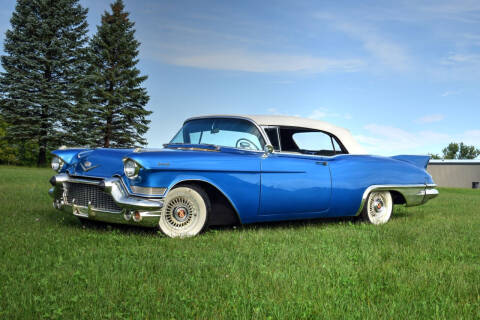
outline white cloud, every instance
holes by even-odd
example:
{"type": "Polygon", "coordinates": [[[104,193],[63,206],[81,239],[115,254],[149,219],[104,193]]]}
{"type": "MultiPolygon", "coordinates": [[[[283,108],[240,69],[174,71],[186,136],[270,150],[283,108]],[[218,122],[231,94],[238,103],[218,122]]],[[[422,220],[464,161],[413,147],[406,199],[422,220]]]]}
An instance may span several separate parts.
{"type": "Polygon", "coordinates": [[[374,124],[369,124],[364,127],[364,133],[355,135],[356,140],[371,154],[393,155],[405,153],[415,154],[440,153],[442,149],[451,142],[463,142],[469,145],[474,145],[480,148],[480,130],[470,130],[455,134],[450,134],[432,131],[423,131],[413,132],[394,127],[374,124]]]}
{"type": "Polygon", "coordinates": [[[369,52],[382,64],[390,67],[395,70],[400,71],[408,69],[411,64],[410,58],[402,46],[378,34],[373,29],[358,26],[347,23],[343,23],[337,27],[351,36],[361,40],[365,49],[369,52]]]}
{"type": "Polygon", "coordinates": [[[471,45],[476,46],[480,46],[480,35],[473,34],[467,33],[462,35],[463,39],[465,39],[471,45]]]}
{"type": "Polygon", "coordinates": [[[455,54],[451,54],[446,58],[442,59],[442,64],[447,65],[456,65],[461,64],[466,65],[464,64],[471,65],[480,65],[480,54],[471,54],[453,53],[455,54]]]}
{"type": "Polygon", "coordinates": [[[294,114],[282,112],[280,111],[276,108],[269,108],[268,107],[267,112],[273,115],[288,116],[300,117],[302,116],[298,114],[294,114]]]}
{"type": "Polygon", "coordinates": [[[329,21],[334,28],[345,33],[351,37],[360,41],[366,51],[370,53],[376,61],[382,65],[387,66],[397,71],[403,71],[409,69],[412,64],[412,59],[407,53],[404,47],[381,34],[374,28],[366,25],[349,22],[327,13],[316,13],[314,16],[319,19],[329,21]]]}
{"type": "Polygon", "coordinates": [[[316,120],[325,120],[335,118],[339,118],[343,119],[350,120],[352,117],[350,113],[343,113],[331,112],[326,108],[318,108],[313,110],[308,114],[294,114],[286,112],[281,111],[276,108],[269,108],[268,107],[267,112],[274,115],[280,115],[289,116],[304,117],[316,120]]]}
{"type": "Polygon", "coordinates": [[[440,114],[430,114],[432,115],[427,115],[416,120],[418,121],[415,122],[420,123],[432,123],[442,121],[445,117],[444,115],[440,114]]]}
{"type": "Polygon", "coordinates": [[[438,144],[442,145],[444,141],[449,141],[450,135],[426,131],[413,133],[396,127],[373,124],[370,124],[364,127],[367,133],[367,134],[355,136],[359,143],[363,145],[368,152],[374,154],[384,154],[392,155],[406,153],[414,153],[427,154],[428,152],[436,150],[438,144]]]}
{"type": "Polygon", "coordinates": [[[469,145],[474,145],[478,147],[480,147],[480,130],[476,129],[474,130],[469,130],[463,133],[459,140],[457,140],[465,143],[469,145]]]}
{"type": "Polygon", "coordinates": [[[351,114],[347,113],[341,113],[331,112],[327,109],[325,108],[317,108],[319,109],[314,109],[307,117],[312,119],[319,120],[327,118],[341,118],[349,120],[352,118],[351,114]]]}
{"type": "Polygon", "coordinates": [[[255,52],[240,50],[225,51],[219,50],[206,51],[202,50],[194,50],[190,49],[170,54],[165,54],[160,57],[163,61],[174,65],[217,70],[226,70],[263,73],[276,72],[291,72],[320,73],[328,71],[351,72],[357,71],[364,66],[364,62],[358,59],[337,59],[304,55],[295,55],[255,52]]]}
{"type": "Polygon", "coordinates": [[[307,117],[309,118],[318,120],[321,119],[325,118],[329,115],[323,110],[325,109],[316,109],[312,111],[312,113],[307,117]]]}
{"type": "Polygon", "coordinates": [[[448,13],[465,12],[471,12],[480,11],[480,3],[476,0],[457,0],[455,1],[445,0],[443,1],[434,1],[432,5],[428,8],[432,11],[448,13]]]}
{"type": "Polygon", "coordinates": [[[457,95],[458,94],[462,91],[459,90],[448,90],[444,92],[440,95],[444,97],[445,97],[453,95],[457,95]]]}

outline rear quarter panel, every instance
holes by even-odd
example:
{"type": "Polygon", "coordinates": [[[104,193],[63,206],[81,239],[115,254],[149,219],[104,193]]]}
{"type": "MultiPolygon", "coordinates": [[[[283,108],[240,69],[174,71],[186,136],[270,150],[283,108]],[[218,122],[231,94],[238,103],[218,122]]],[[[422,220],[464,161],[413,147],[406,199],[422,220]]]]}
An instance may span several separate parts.
{"type": "Polygon", "coordinates": [[[425,170],[419,168],[412,164],[406,162],[384,157],[357,155],[345,155],[332,158],[329,162],[332,178],[332,200],[330,209],[326,216],[332,217],[339,216],[352,216],[356,214],[361,204],[363,194],[367,188],[373,185],[403,185],[422,184],[429,183],[431,180],[425,170]]]}

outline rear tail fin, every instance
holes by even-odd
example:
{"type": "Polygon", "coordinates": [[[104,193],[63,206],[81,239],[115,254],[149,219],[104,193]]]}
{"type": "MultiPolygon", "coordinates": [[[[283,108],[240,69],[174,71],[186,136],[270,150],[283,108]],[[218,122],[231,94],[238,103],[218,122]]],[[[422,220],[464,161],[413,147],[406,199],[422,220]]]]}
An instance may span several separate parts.
{"type": "Polygon", "coordinates": [[[430,158],[430,156],[426,156],[408,155],[399,155],[391,157],[391,158],[402,161],[408,162],[414,165],[423,169],[426,169],[428,165],[430,158]]]}

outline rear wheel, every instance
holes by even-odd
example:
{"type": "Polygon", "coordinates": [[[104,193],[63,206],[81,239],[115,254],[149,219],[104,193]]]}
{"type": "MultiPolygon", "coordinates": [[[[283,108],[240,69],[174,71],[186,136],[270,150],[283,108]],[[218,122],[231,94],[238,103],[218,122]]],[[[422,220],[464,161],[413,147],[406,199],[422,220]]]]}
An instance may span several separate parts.
{"type": "Polygon", "coordinates": [[[375,191],[370,193],[365,204],[361,214],[361,217],[363,220],[376,225],[384,224],[388,222],[391,216],[393,209],[393,202],[392,197],[389,191],[375,191]]]}
{"type": "Polygon", "coordinates": [[[159,229],[166,235],[170,237],[189,237],[198,235],[207,225],[208,218],[211,208],[209,198],[204,190],[194,185],[185,185],[171,190],[166,197],[159,222],[159,229]]]}

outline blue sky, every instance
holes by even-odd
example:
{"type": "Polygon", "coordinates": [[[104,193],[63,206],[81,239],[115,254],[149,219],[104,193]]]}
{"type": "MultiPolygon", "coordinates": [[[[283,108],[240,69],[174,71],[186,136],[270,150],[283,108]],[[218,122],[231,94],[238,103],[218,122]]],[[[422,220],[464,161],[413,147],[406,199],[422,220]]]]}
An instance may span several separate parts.
{"type": "MultiPolygon", "coordinates": [[[[462,141],[480,147],[480,4],[479,0],[390,1],[183,1],[125,0],[126,7],[136,24],[137,38],[141,43],[139,68],[150,77],[145,84],[151,97],[148,109],[153,111],[151,128],[147,135],[149,146],[158,147],[172,138],[185,118],[195,115],[217,113],[282,114],[315,118],[348,128],[362,145],[371,153],[384,155],[440,153],[442,148],[452,141],[462,141]]],[[[110,0],[81,0],[82,5],[89,8],[90,33],[95,32],[102,12],[109,7],[110,0]]],[[[0,12],[0,33],[3,39],[16,1],[3,0],[0,12]]]]}

